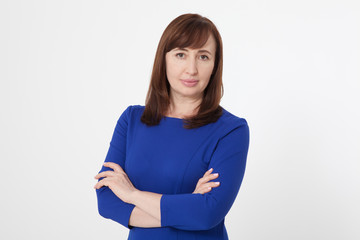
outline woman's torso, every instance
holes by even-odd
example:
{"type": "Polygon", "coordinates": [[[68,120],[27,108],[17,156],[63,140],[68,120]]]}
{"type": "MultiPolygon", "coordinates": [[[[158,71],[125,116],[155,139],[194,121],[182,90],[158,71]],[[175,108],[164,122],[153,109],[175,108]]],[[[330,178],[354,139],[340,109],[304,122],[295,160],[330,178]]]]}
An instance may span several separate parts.
{"type": "MultiPolygon", "coordinates": [[[[135,105],[132,110],[131,118],[128,124],[125,170],[135,187],[140,190],[164,194],[171,194],[192,193],[194,190],[198,181],[208,169],[209,163],[213,150],[217,143],[220,133],[225,126],[221,126],[219,120],[215,123],[211,123],[196,129],[186,129],[182,127],[182,119],[169,117],[162,119],[159,125],[150,127],[142,123],[140,118],[145,106],[135,105]]],[[[165,239],[169,240],[174,239],[228,239],[223,219],[217,226],[209,230],[195,231],[187,231],[169,227],[153,228],[141,228],[135,227],[130,230],[128,239],[137,240],[165,239]]]]}

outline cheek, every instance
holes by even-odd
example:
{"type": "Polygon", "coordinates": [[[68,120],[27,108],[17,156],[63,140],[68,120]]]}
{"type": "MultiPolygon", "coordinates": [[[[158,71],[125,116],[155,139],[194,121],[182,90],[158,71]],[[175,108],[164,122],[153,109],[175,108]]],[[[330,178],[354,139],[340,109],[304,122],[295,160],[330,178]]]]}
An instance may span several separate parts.
{"type": "Polygon", "coordinates": [[[181,73],[181,69],[179,65],[168,63],[170,64],[167,64],[166,70],[168,78],[175,77],[179,77],[179,76],[181,73]]]}
{"type": "Polygon", "coordinates": [[[212,65],[208,66],[204,66],[202,73],[203,73],[203,76],[209,78],[211,76],[214,66],[212,65]]]}

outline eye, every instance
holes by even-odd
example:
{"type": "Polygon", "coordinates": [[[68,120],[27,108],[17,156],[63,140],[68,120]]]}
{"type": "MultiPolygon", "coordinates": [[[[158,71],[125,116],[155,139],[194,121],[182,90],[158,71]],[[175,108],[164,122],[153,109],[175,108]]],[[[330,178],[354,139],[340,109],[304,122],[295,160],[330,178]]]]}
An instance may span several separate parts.
{"type": "Polygon", "coordinates": [[[200,58],[203,60],[208,60],[209,58],[209,57],[205,55],[201,55],[200,58]],[[204,57],[204,58],[203,59],[203,57],[204,57]]]}
{"type": "Polygon", "coordinates": [[[181,58],[183,58],[184,54],[185,53],[178,53],[175,55],[181,58]]]}

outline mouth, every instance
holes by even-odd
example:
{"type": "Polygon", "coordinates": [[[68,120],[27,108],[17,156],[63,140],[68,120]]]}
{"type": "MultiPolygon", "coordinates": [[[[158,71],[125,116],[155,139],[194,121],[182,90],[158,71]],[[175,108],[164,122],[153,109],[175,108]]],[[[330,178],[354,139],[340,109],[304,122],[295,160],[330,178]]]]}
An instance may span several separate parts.
{"type": "Polygon", "coordinates": [[[184,85],[188,87],[192,87],[196,85],[199,81],[200,80],[190,79],[181,79],[181,81],[184,85]]]}
{"type": "Polygon", "coordinates": [[[193,83],[193,82],[197,82],[200,80],[192,79],[181,79],[181,81],[193,83]]]}

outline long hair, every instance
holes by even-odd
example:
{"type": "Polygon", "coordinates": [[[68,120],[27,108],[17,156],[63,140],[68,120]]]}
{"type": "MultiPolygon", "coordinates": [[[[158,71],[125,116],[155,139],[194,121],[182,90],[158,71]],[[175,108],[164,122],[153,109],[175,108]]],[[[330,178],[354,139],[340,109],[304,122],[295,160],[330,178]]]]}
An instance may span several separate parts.
{"type": "Polygon", "coordinates": [[[209,19],[198,14],[183,14],[174,19],[165,29],[159,42],[155,57],[150,83],[146,98],[144,111],[141,117],[141,121],[149,126],[158,125],[161,120],[165,115],[170,105],[170,85],[167,78],[165,57],[166,53],[177,47],[182,48],[201,48],[207,41],[211,33],[216,41],[216,50],[214,66],[208,85],[204,90],[203,98],[199,106],[197,106],[198,111],[197,114],[189,118],[184,119],[184,128],[190,129],[200,127],[212,122],[216,122],[222,115],[222,108],[219,104],[224,92],[222,80],[223,60],[223,50],[221,37],[215,25],[209,19]]]}

